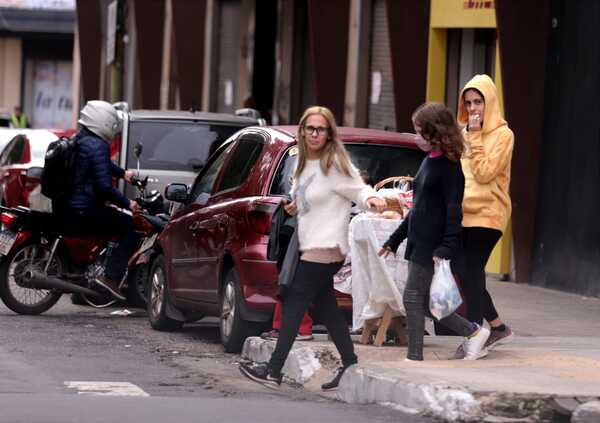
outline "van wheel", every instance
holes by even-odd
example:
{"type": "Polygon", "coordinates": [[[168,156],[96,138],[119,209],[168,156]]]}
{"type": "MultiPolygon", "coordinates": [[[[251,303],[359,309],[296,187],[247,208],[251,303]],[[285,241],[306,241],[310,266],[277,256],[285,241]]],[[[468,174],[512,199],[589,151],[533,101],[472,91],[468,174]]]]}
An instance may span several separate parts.
{"type": "Polygon", "coordinates": [[[147,311],[150,323],[153,329],[163,331],[173,331],[183,328],[183,322],[175,320],[167,316],[166,311],[166,307],[168,299],[166,272],[164,261],[164,257],[161,255],[154,260],[148,281],[149,286],[147,291],[149,295],[147,305],[147,311]]]}
{"type": "Polygon", "coordinates": [[[240,312],[241,304],[243,300],[239,286],[239,278],[235,269],[231,269],[226,273],[224,286],[221,297],[220,320],[220,328],[221,340],[226,352],[231,353],[237,353],[241,351],[244,342],[247,337],[258,335],[261,329],[261,325],[259,323],[243,320],[240,312]]]}

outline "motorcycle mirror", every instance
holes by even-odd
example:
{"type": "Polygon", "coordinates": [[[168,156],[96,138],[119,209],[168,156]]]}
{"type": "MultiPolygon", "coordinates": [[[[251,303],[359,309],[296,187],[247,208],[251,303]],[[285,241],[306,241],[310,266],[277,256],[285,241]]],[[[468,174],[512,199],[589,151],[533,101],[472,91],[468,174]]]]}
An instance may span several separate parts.
{"type": "Polygon", "coordinates": [[[143,145],[139,142],[134,146],[134,150],[133,151],[135,156],[139,159],[140,155],[141,156],[143,149],[143,145]]]}
{"type": "Polygon", "coordinates": [[[26,170],[26,177],[32,179],[41,179],[43,171],[42,167],[33,166],[26,170]]]}

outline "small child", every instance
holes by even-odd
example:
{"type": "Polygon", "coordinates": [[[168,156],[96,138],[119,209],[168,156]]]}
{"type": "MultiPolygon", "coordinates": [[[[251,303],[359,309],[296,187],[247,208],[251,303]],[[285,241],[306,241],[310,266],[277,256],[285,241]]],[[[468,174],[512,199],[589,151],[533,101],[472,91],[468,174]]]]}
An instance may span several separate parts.
{"type": "MultiPolygon", "coordinates": [[[[409,339],[407,361],[423,361],[424,314],[431,316],[428,307],[429,293],[434,271],[434,262],[443,259],[453,259],[461,245],[462,202],[464,189],[464,179],[460,160],[463,150],[463,139],[452,112],[444,105],[439,103],[424,103],[414,112],[412,119],[416,135],[415,141],[420,148],[429,153],[422,163],[413,184],[414,203],[412,209],[396,231],[390,237],[379,252],[382,257],[396,251],[399,245],[408,237],[405,256],[409,263],[409,273],[403,297],[406,314],[409,339]]],[[[488,329],[468,321],[455,313],[440,320],[441,324],[467,338],[462,345],[465,352],[464,360],[474,360],[488,355],[484,345],[490,333],[488,329]]]]}

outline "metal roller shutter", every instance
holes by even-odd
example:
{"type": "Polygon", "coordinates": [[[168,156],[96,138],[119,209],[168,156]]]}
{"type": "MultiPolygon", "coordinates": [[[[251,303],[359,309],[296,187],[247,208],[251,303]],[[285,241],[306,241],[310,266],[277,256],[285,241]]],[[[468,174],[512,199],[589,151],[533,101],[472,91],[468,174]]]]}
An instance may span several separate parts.
{"type": "Polygon", "coordinates": [[[395,106],[393,88],[391,56],[389,38],[387,14],[385,4],[385,0],[373,0],[373,6],[371,28],[371,36],[369,52],[369,98],[365,100],[368,101],[368,126],[371,128],[395,130],[396,126],[395,113],[395,106]]]}

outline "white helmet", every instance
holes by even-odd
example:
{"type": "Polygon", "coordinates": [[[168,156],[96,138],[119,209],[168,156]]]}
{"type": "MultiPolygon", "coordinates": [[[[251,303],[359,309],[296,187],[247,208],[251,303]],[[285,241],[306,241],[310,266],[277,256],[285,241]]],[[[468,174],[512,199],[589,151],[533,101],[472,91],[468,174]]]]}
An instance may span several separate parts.
{"type": "Polygon", "coordinates": [[[80,118],[78,122],[85,127],[108,142],[111,142],[114,138],[121,130],[122,122],[115,108],[110,103],[99,100],[93,100],[87,102],[83,109],[80,112],[80,118]]]}

